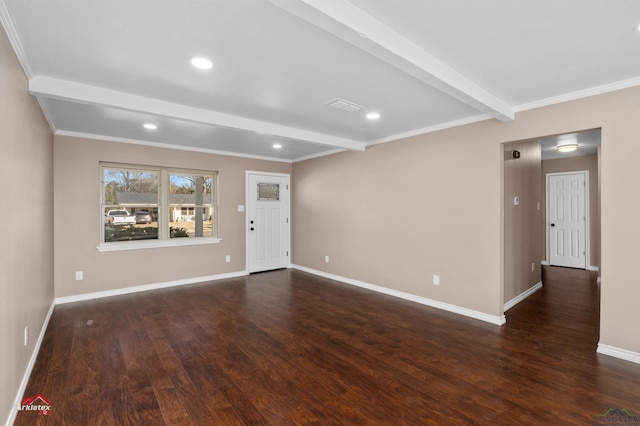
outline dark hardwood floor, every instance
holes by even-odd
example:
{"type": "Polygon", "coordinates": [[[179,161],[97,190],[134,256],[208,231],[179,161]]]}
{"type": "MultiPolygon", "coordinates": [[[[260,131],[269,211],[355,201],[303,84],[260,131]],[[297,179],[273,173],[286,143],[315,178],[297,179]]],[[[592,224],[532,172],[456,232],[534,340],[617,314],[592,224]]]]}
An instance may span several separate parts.
{"type": "Polygon", "coordinates": [[[594,273],[560,268],[546,268],[544,288],[507,312],[507,325],[500,327],[292,270],[283,270],[234,279],[56,306],[25,394],[26,398],[41,394],[51,402],[51,414],[43,417],[36,412],[19,411],[15,425],[288,425],[292,424],[451,425],[594,425],[594,417],[611,408],[625,408],[635,414],[640,413],[640,365],[597,354],[599,290],[594,273]]]}

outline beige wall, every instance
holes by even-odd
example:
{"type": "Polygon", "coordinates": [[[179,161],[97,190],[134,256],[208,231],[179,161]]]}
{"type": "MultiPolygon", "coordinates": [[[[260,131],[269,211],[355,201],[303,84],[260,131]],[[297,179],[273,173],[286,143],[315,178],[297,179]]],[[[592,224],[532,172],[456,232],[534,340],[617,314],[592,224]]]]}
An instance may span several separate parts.
{"type": "Polygon", "coordinates": [[[505,143],[504,179],[504,299],[505,303],[520,295],[541,281],[542,277],[540,262],[540,255],[542,247],[542,218],[541,199],[542,195],[541,182],[542,171],[541,164],[541,146],[539,140],[505,143]],[[520,158],[513,158],[512,153],[515,149],[520,152],[520,158]],[[517,195],[520,204],[514,206],[514,199],[517,195]]]}
{"type": "Polygon", "coordinates": [[[48,311],[53,301],[53,234],[52,135],[36,100],[29,95],[27,79],[14,53],[3,29],[0,29],[0,180],[4,184],[0,201],[0,422],[4,423],[9,415],[48,311]],[[24,346],[24,327],[29,327],[29,342],[24,346]]]}
{"type": "Polygon", "coordinates": [[[590,237],[588,266],[596,267],[600,265],[600,220],[599,197],[598,190],[599,186],[598,167],[598,155],[592,155],[554,159],[542,161],[542,187],[543,195],[542,199],[543,203],[543,220],[545,225],[543,233],[542,259],[547,259],[546,244],[547,235],[546,220],[546,173],[552,173],[589,170],[589,212],[590,226],[589,231],[590,237]]]}
{"type": "Polygon", "coordinates": [[[294,263],[299,265],[483,312],[492,315],[502,315],[502,291],[500,287],[500,190],[502,146],[494,140],[475,140],[470,144],[466,129],[461,128],[447,133],[447,137],[426,136],[373,146],[362,152],[349,152],[302,162],[294,164],[293,185],[294,213],[294,263]],[[440,286],[434,286],[431,279],[434,274],[440,275],[440,286]],[[327,255],[331,257],[328,265],[324,260],[327,255]]]}
{"type": "Polygon", "coordinates": [[[60,136],[56,136],[54,141],[55,241],[55,297],[61,297],[228,273],[246,270],[245,253],[245,213],[237,212],[237,206],[245,203],[245,170],[291,173],[292,164],[169,149],[60,136]],[[100,242],[100,172],[99,165],[101,161],[219,171],[219,236],[222,240],[219,244],[160,248],[99,253],[96,249],[100,242]],[[84,281],[75,281],[75,271],[84,271],[84,281]],[[231,263],[225,263],[225,255],[231,255],[231,263]]]}
{"type": "Polygon", "coordinates": [[[601,181],[602,273],[601,343],[640,353],[640,336],[637,332],[637,306],[640,299],[640,269],[636,267],[635,253],[640,252],[640,222],[635,220],[640,206],[640,194],[631,183],[640,181],[640,169],[637,165],[640,152],[640,122],[636,116],[640,108],[640,87],[629,89],[518,113],[515,121],[504,123],[493,120],[472,124],[371,147],[362,153],[348,152],[297,163],[293,167],[294,263],[307,267],[411,293],[494,315],[502,315],[502,267],[501,170],[503,166],[502,143],[602,127],[601,181]],[[431,274],[441,274],[441,286],[431,285],[431,274]],[[331,263],[324,263],[324,255],[330,255],[331,263]]]}

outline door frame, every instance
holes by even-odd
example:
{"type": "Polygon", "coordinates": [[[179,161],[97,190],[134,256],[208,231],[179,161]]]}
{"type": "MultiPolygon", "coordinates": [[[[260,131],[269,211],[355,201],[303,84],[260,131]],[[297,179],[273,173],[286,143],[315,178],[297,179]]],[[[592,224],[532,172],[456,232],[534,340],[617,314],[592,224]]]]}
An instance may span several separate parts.
{"type": "Polygon", "coordinates": [[[591,264],[590,241],[590,200],[589,196],[590,192],[589,175],[589,170],[576,170],[574,171],[545,173],[545,189],[546,215],[545,219],[546,235],[546,239],[545,243],[547,264],[550,265],[550,228],[549,224],[550,210],[550,202],[549,179],[550,176],[554,176],[578,174],[584,174],[585,178],[585,184],[583,188],[584,192],[585,208],[585,270],[589,270],[591,264]]]}
{"type": "Polygon", "coordinates": [[[288,254],[288,261],[287,268],[291,267],[291,261],[292,257],[291,248],[291,231],[292,227],[291,204],[291,175],[286,173],[265,172],[250,170],[245,170],[245,216],[244,220],[245,230],[245,264],[246,272],[249,273],[250,269],[251,247],[251,238],[249,230],[249,217],[253,200],[250,200],[250,176],[252,175],[277,177],[286,179],[289,190],[287,191],[288,197],[286,209],[286,213],[289,221],[288,242],[287,240],[288,254]]]}

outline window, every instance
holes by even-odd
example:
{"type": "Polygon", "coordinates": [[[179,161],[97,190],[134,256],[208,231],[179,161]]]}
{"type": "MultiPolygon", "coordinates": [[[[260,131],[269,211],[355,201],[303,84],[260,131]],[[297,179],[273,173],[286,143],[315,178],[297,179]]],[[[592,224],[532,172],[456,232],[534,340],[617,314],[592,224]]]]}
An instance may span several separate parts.
{"type": "MultiPolygon", "coordinates": [[[[212,191],[213,183],[213,175],[169,172],[169,202],[170,220],[173,222],[178,222],[188,228],[189,236],[196,237],[213,237],[213,195],[212,191]]],[[[175,238],[174,232],[172,230],[170,237],[175,238]]],[[[183,227],[175,229],[182,229],[183,227]]]]}
{"type": "Polygon", "coordinates": [[[279,184],[275,183],[258,183],[257,200],[260,201],[279,201],[279,184]]]}
{"type": "Polygon", "coordinates": [[[217,173],[212,171],[182,170],[154,167],[111,164],[101,164],[102,186],[102,212],[104,225],[102,229],[101,247],[138,248],[159,245],[174,245],[170,241],[183,244],[217,242],[216,205],[215,188],[217,173]]]}

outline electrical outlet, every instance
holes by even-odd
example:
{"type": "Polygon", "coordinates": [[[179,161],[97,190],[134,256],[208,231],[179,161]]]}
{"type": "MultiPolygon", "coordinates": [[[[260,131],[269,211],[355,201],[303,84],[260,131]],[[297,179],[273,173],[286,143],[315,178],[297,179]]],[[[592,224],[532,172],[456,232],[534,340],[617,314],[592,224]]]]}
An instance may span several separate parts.
{"type": "Polygon", "coordinates": [[[435,275],[434,273],[433,278],[433,285],[439,286],[440,284],[440,279],[439,275],[435,275]]]}
{"type": "Polygon", "coordinates": [[[329,263],[330,262],[328,254],[326,257],[325,255],[325,263],[329,263]]]}
{"type": "Polygon", "coordinates": [[[24,346],[27,346],[28,342],[28,326],[25,326],[24,331],[24,346]]]}
{"type": "Polygon", "coordinates": [[[226,263],[230,263],[231,259],[231,256],[230,255],[226,255],[225,260],[226,263]]]}
{"type": "Polygon", "coordinates": [[[83,280],[83,271],[76,271],[75,274],[75,279],[78,280],[83,280]]]}

